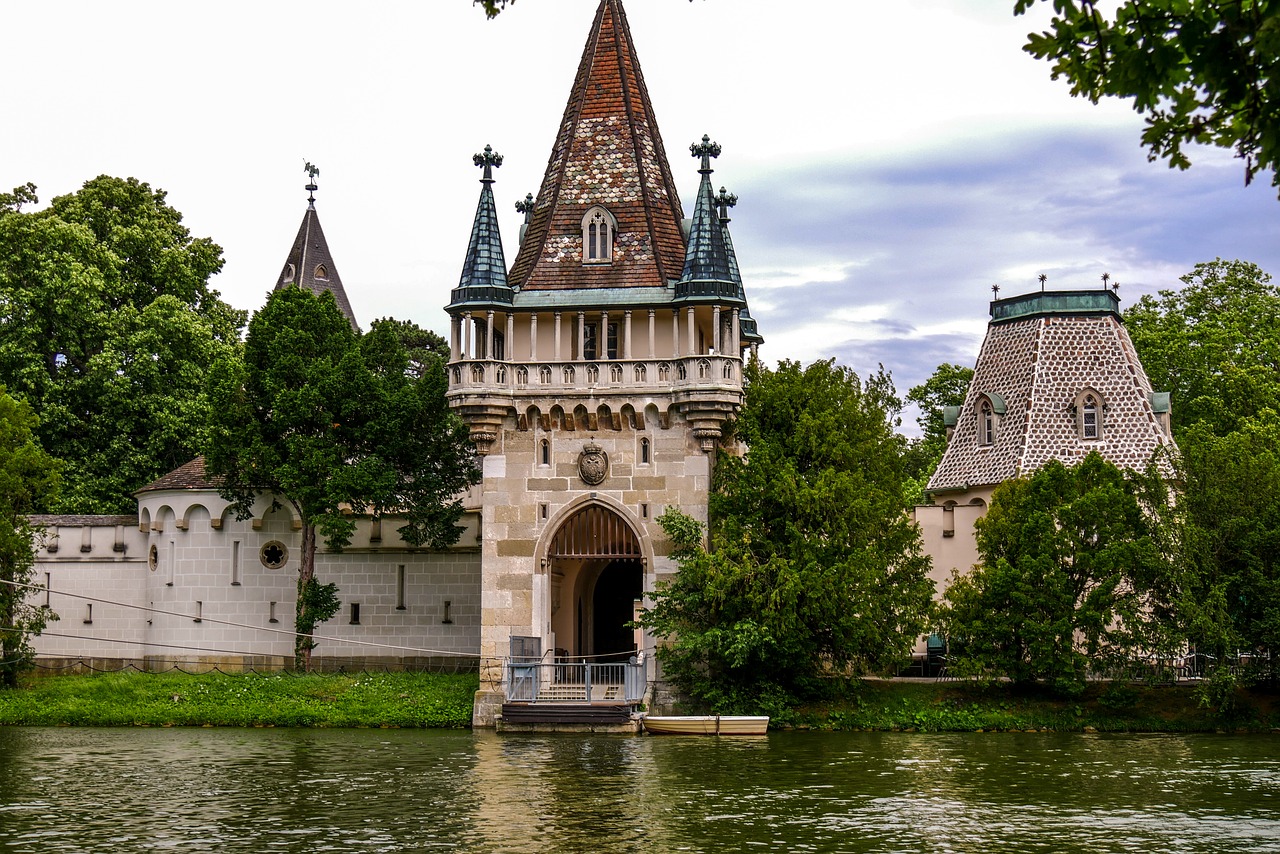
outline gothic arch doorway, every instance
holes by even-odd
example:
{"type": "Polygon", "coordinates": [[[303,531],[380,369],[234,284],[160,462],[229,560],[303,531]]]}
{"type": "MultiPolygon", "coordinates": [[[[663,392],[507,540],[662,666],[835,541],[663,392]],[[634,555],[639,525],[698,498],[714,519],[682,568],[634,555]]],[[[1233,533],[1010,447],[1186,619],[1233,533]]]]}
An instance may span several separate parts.
{"type": "Polygon", "coordinates": [[[547,556],[551,585],[551,627],[557,657],[590,657],[596,661],[625,660],[637,652],[636,632],[626,626],[635,616],[636,604],[643,594],[644,559],[640,542],[634,530],[622,516],[605,505],[592,503],[579,508],[560,525],[549,545],[547,556]]]}

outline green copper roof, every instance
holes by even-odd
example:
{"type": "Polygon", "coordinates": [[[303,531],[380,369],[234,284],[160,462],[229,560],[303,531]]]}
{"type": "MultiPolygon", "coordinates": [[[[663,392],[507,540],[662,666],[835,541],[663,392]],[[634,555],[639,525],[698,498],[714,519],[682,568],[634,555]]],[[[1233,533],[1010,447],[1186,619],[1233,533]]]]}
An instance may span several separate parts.
{"type": "Polygon", "coordinates": [[[491,187],[493,182],[492,169],[501,166],[502,156],[492,151],[491,146],[486,146],[484,153],[475,155],[473,159],[476,165],[483,167],[482,189],[476,212],[469,244],[459,284],[451,294],[451,305],[483,303],[510,304],[513,293],[508,284],[506,268],[494,199],[491,187]]]}
{"type": "Polygon", "coordinates": [[[1097,289],[1078,291],[1044,291],[991,301],[990,314],[993,323],[1033,317],[1058,315],[1081,316],[1107,314],[1120,318],[1119,297],[1110,290],[1097,289]]]}
{"type": "Polygon", "coordinates": [[[740,337],[748,344],[761,344],[764,340],[758,330],[758,323],[751,315],[746,302],[745,290],[728,226],[730,219],[727,211],[737,203],[737,195],[729,194],[723,186],[714,200],[718,206],[718,214],[729,265],[730,276],[737,288],[737,298],[743,303],[739,316],[740,337]]]}
{"type": "Polygon", "coordinates": [[[695,144],[690,147],[693,156],[701,158],[701,178],[691,222],[683,272],[676,288],[677,298],[720,302],[726,299],[737,301],[740,287],[734,279],[728,250],[725,243],[725,230],[721,223],[710,179],[710,159],[719,155],[721,147],[704,134],[701,144],[695,144]]]}

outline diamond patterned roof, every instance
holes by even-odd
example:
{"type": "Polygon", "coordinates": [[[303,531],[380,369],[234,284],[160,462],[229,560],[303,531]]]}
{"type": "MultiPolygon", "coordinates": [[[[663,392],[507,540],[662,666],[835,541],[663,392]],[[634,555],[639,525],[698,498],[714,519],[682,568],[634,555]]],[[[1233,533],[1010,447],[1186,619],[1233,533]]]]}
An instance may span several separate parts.
{"type": "Polygon", "coordinates": [[[516,289],[607,288],[663,285],[679,276],[684,265],[685,243],[681,228],[683,213],[620,0],[601,0],[596,14],[526,233],[508,278],[516,289]],[[596,203],[606,208],[617,221],[613,260],[608,264],[582,264],[582,219],[596,203]]]}
{"type": "Polygon", "coordinates": [[[1044,294],[1044,311],[1037,310],[1037,300],[1020,297],[992,302],[992,317],[1012,316],[1012,320],[994,320],[989,324],[964,405],[960,409],[950,441],[927,489],[934,491],[991,485],[1035,470],[1054,458],[1071,466],[1094,449],[1117,466],[1141,470],[1158,446],[1173,446],[1152,405],[1152,387],[1116,310],[1101,311],[1091,302],[1088,314],[1061,314],[1064,292],[1044,294]],[[1081,439],[1075,408],[1082,392],[1093,390],[1102,400],[1100,438],[1081,439]],[[984,397],[1003,400],[1006,410],[999,418],[993,442],[984,445],[979,436],[979,408],[984,397]],[[1017,300],[1016,313],[1007,311],[1017,300]]]}

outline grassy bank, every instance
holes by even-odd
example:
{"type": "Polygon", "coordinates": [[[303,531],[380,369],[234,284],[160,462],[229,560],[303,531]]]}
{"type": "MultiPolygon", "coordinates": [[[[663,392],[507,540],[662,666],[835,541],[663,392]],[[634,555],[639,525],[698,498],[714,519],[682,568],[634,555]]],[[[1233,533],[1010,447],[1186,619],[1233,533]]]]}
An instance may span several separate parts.
{"type": "Polygon", "coordinates": [[[178,673],[131,673],[57,676],[35,679],[14,690],[0,690],[0,725],[149,726],[458,727],[470,726],[474,692],[478,686],[477,674],[331,674],[303,676],[211,673],[198,675],[178,673]]]}
{"type": "Polygon", "coordinates": [[[835,730],[978,731],[1214,732],[1223,731],[1269,732],[1280,727],[1280,698],[1268,690],[1240,691],[1232,698],[1232,707],[1224,711],[1202,708],[1191,685],[1142,686],[1123,683],[1093,683],[1080,698],[1064,699],[1039,692],[1016,689],[1006,683],[984,686],[967,683],[918,683],[866,681],[839,700],[801,707],[783,724],[803,728],[835,730]]]}

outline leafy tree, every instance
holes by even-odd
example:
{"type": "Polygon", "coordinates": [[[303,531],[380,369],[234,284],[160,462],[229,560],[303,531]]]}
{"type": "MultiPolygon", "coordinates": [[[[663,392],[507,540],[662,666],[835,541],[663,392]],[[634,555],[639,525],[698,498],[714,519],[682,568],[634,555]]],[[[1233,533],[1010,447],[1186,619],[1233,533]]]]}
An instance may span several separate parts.
{"type": "Polygon", "coordinates": [[[1184,287],[1141,298],[1125,312],[1125,323],[1139,356],[1155,388],[1172,392],[1174,425],[1179,437],[1187,426],[1203,421],[1218,436],[1233,431],[1243,420],[1268,410],[1280,413],[1280,289],[1271,283],[1271,277],[1251,262],[1218,260],[1199,264],[1181,279],[1184,287]]]}
{"type": "Polygon", "coordinates": [[[1175,538],[1180,550],[1168,582],[1160,586],[1163,607],[1176,618],[1181,631],[1199,653],[1204,654],[1212,677],[1226,676],[1230,669],[1217,667],[1242,651],[1262,653],[1261,660],[1270,662],[1261,677],[1277,679],[1274,657],[1280,652],[1280,419],[1273,411],[1264,418],[1249,419],[1228,435],[1216,436],[1204,422],[1188,428],[1180,442],[1179,476],[1182,488],[1177,506],[1175,538]]]}
{"type": "Polygon", "coordinates": [[[903,489],[902,439],[891,426],[898,404],[888,377],[880,373],[863,382],[851,371],[824,360],[804,368],[785,360],[773,371],[754,362],[746,370],[745,400],[735,429],[748,450],[744,459],[721,453],[715,471],[708,548],[703,548],[700,524],[671,510],[660,519],[680,569],[655,595],[655,605],[640,622],[670,641],[657,652],[668,675],[695,699],[721,712],[763,707],[775,711],[791,698],[815,695],[824,675],[893,670],[906,657],[927,625],[933,587],[916,528],[908,519],[903,489]]]}
{"type": "MultiPolygon", "coordinates": [[[[1066,77],[1074,94],[1095,102],[1106,96],[1132,99],[1135,110],[1147,118],[1142,140],[1151,160],[1163,158],[1182,170],[1191,164],[1183,146],[1193,142],[1233,149],[1245,163],[1247,184],[1260,169],[1273,171],[1273,184],[1280,185],[1280,104],[1274,83],[1280,76],[1280,10],[1270,3],[1233,0],[1151,0],[1106,4],[1090,0],[1053,0],[1054,15],[1048,31],[1030,34],[1024,49],[1035,57],[1053,62],[1053,78],[1066,77]]],[[[1023,14],[1036,5],[1037,0],[1015,0],[1015,14],[1023,14]]]]}
{"type": "Polygon", "coordinates": [[[946,591],[940,623],[952,646],[956,674],[1006,676],[1016,683],[1044,682],[1061,693],[1082,691],[1087,671],[1125,660],[1147,640],[1144,628],[1145,591],[1164,573],[1164,556],[1140,497],[1147,494],[1141,481],[1129,477],[1094,452],[1073,469],[1053,460],[1030,477],[1007,481],[995,489],[988,514],[977,522],[977,544],[981,562],[968,574],[956,574],[946,591]]]}
{"type": "Polygon", "coordinates": [[[20,672],[30,666],[34,653],[28,636],[40,634],[49,619],[58,619],[47,607],[31,605],[28,587],[34,580],[36,531],[28,516],[57,490],[60,465],[39,446],[33,435],[37,420],[28,405],[11,397],[0,386],[0,686],[14,687],[20,672]]]}
{"type": "Polygon", "coordinates": [[[447,407],[444,369],[439,363],[417,376],[400,341],[406,326],[380,320],[363,336],[353,331],[329,292],[317,296],[299,287],[276,290],[250,323],[242,361],[229,358],[217,362],[210,376],[211,428],[205,466],[242,519],[250,515],[259,494],[290,505],[303,525],[298,585],[296,665],[309,666],[313,628],[337,612],[336,588],[315,580],[317,535],[336,551],[348,544],[355,525],[350,510],[404,518],[400,533],[411,544],[440,548],[457,541],[462,506],[456,496],[479,478],[467,429],[447,407]]]}
{"type": "Polygon", "coordinates": [[[911,503],[919,503],[924,500],[924,489],[942,457],[947,441],[944,411],[947,406],[962,406],[973,375],[973,368],[950,363],[943,363],[937,367],[932,375],[923,383],[910,389],[905,401],[916,405],[920,412],[916,420],[922,432],[921,437],[910,445],[906,454],[906,466],[909,479],[908,494],[911,503]]]}
{"type": "Polygon", "coordinates": [[[86,183],[78,193],[57,197],[47,209],[25,213],[23,206],[38,201],[31,183],[0,196],[0,383],[29,403],[39,418],[39,442],[67,463],[60,499],[37,510],[72,513],[117,513],[131,510],[133,491],[198,455],[207,425],[206,375],[213,361],[236,352],[245,315],[222,302],[207,282],[222,267],[221,249],[205,238],[193,239],[164,195],[142,182],[101,176],[86,183]]]}

